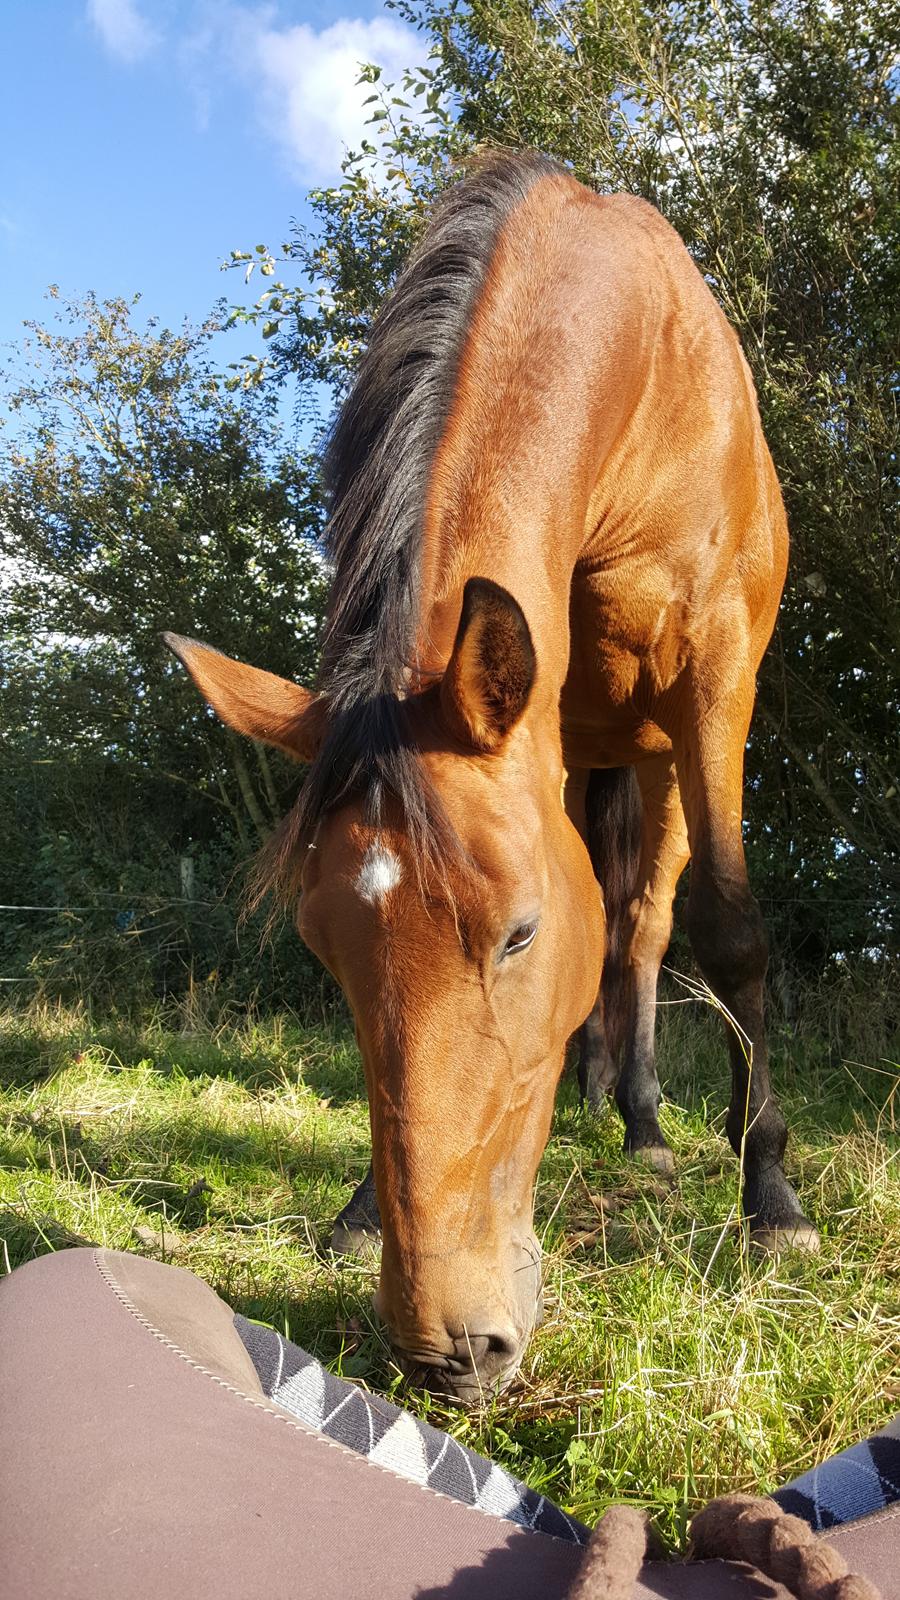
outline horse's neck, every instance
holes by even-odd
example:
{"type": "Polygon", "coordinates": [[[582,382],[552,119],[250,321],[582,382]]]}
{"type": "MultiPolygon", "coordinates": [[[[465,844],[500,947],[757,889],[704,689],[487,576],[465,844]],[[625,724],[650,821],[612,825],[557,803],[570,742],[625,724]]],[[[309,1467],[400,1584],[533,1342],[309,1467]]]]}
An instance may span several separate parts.
{"type": "Polygon", "coordinates": [[[425,515],[420,580],[420,641],[427,659],[440,668],[450,654],[467,577],[486,577],[506,588],[523,608],[535,643],[542,696],[555,711],[569,656],[569,597],[573,572],[583,541],[598,465],[632,403],[644,334],[624,271],[613,266],[598,298],[596,250],[586,248],[596,221],[586,196],[573,212],[566,198],[576,186],[550,180],[537,186],[506,223],[469,330],[457,374],[453,403],[433,460],[425,515]]]}
{"type": "Polygon", "coordinates": [[[576,453],[557,416],[512,419],[510,413],[517,401],[499,380],[493,389],[484,352],[475,348],[434,459],[426,511],[420,569],[419,637],[427,660],[443,668],[453,646],[466,581],[472,577],[488,578],[506,589],[521,606],[530,629],[548,702],[556,705],[568,658],[568,602],[572,573],[583,538],[589,483],[579,484],[576,453]]]}
{"type": "Polygon", "coordinates": [[[553,551],[541,525],[524,519],[511,528],[485,506],[483,518],[467,530],[453,525],[432,541],[424,552],[420,593],[419,654],[426,671],[442,671],[450,655],[459,622],[464,587],[470,577],[487,578],[505,588],[521,606],[528,623],[540,667],[541,679],[555,702],[565,673],[568,650],[568,596],[575,550],[569,559],[561,559],[562,551],[553,551]]]}

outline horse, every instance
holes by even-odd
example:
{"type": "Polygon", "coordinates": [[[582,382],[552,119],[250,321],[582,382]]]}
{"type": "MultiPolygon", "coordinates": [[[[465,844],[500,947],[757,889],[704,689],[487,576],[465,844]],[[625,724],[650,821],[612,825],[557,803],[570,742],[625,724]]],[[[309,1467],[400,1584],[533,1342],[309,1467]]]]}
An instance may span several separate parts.
{"type": "Polygon", "coordinates": [[[293,911],[300,935],[338,981],[353,1013],[370,1107],[373,1169],[338,1222],[351,1233],[381,1224],[382,1247],[377,1306],[404,1374],[463,1403],[511,1381],[541,1311],[540,1253],[533,1226],[533,1192],[568,1040],[581,1028],[581,1084],[592,1104],[614,1092],[629,1150],[668,1170],[673,1158],[660,1127],[653,1030],[658,972],[670,938],[675,883],[691,859],[686,925],[698,965],[727,1016],[732,1085],[726,1133],[743,1166],[742,1204],[750,1239],[768,1251],[819,1242],[782,1167],[788,1131],[771,1090],[762,1002],[768,941],[749,883],[742,839],[743,760],[759,664],[775,622],[788,561],[786,517],[749,370],[734,333],[679,237],[655,209],[635,196],[595,194],[543,155],[493,154],[450,187],[374,322],[355,380],[330,433],[324,461],[333,580],[318,687],[308,690],[173,634],[166,638],[223,722],[310,765],[304,784],[264,861],[263,879],[293,911]]]}

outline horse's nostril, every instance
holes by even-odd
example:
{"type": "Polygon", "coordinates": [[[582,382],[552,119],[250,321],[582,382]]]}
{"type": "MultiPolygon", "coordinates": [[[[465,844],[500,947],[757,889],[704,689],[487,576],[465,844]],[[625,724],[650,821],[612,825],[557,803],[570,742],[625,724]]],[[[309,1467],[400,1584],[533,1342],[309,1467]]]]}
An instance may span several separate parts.
{"type": "Polygon", "coordinates": [[[494,1333],[487,1336],[487,1352],[511,1360],[517,1355],[519,1347],[519,1340],[509,1334],[494,1333]]]}
{"type": "Polygon", "coordinates": [[[476,1335],[464,1333],[461,1337],[457,1337],[455,1344],[463,1366],[469,1370],[480,1367],[484,1361],[489,1349],[489,1337],[481,1334],[476,1335]]]}
{"type": "Polygon", "coordinates": [[[487,1369],[493,1372],[503,1365],[515,1359],[519,1351],[521,1341],[511,1330],[501,1332],[470,1334],[466,1332],[454,1339],[456,1357],[449,1360],[450,1369],[458,1371],[487,1369]]]}
{"type": "Polygon", "coordinates": [[[514,1373],[522,1347],[522,1337],[510,1326],[488,1333],[471,1333],[464,1324],[462,1333],[448,1332],[450,1349],[443,1353],[433,1347],[428,1351],[395,1345],[395,1354],[406,1380],[446,1398],[458,1400],[465,1404],[475,1403],[490,1390],[506,1384],[514,1373]]]}

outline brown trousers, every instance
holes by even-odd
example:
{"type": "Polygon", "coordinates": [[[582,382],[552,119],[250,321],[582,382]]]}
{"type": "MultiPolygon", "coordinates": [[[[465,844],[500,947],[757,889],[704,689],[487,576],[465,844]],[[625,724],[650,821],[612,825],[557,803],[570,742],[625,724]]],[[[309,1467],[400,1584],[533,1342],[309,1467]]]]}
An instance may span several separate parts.
{"type": "MultiPolygon", "coordinates": [[[[311,1430],[263,1396],[254,1368],[233,1326],[231,1311],[205,1284],[187,1272],[128,1254],[86,1248],[38,1258],[0,1282],[0,1595],[3,1600],[309,1600],[556,1600],[569,1590],[581,1556],[578,1548],[516,1527],[405,1480],[311,1430]]],[[[778,1590],[722,1563],[686,1567],[646,1565],[633,1600],[776,1600],[778,1590]]],[[[884,1600],[900,1600],[900,1510],[841,1529],[832,1537],[851,1565],[880,1585],[884,1600]]]]}

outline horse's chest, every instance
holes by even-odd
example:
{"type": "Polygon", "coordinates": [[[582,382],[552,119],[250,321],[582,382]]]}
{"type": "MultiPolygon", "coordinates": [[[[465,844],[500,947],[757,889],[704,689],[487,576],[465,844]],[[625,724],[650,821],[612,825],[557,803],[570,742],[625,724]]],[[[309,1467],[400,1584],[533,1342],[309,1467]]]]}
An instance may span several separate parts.
{"type": "Polygon", "coordinates": [[[663,566],[635,560],[610,571],[575,576],[570,607],[570,678],[594,701],[622,708],[640,696],[642,709],[649,709],[646,696],[664,693],[679,676],[689,656],[702,602],[696,582],[681,580],[663,566]]]}
{"type": "Polygon", "coordinates": [[[669,739],[657,720],[681,674],[691,650],[692,607],[689,595],[679,592],[665,573],[634,570],[575,578],[571,607],[570,662],[561,702],[563,723],[580,744],[595,751],[593,760],[626,760],[668,749],[669,739]]]}

